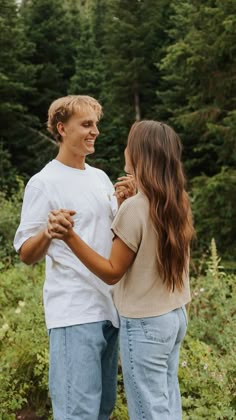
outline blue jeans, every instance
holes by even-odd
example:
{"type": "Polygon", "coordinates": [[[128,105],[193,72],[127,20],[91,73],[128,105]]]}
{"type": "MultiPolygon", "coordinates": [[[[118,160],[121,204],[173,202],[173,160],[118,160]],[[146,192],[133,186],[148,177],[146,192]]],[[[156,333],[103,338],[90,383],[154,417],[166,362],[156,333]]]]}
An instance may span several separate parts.
{"type": "Polygon", "coordinates": [[[108,420],[114,408],[116,397],[117,371],[118,359],[118,329],[112,326],[110,321],[97,322],[53,329],[49,330],[50,348],[49,381],[49,389],[52,402],[54,420],[108,420]]]}
{"type": "Polygon", "coordinates": [[[187,317],[185,308],[179,308],[161,316],[146,318],[131,318],[121,317],[120,340],[121,358],[124,382],[128,405],[130,420],[179,420],[182,418],[181,411],[181,400],[178,379],[178,372],[179,352],[181,343],[186,333],[187,327],[187,317]]]}

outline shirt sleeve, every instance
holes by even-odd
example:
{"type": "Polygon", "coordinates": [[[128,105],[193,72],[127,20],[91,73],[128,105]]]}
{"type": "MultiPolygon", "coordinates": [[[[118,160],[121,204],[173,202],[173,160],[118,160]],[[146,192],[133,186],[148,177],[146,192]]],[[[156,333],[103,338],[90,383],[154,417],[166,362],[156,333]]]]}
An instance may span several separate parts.
{"type": "Polygon", "coordinates": [[[137,208],[134,201],[130,198],[125,201],[121,206],[112,224],[111,228],[114,234],[120,238],[132,251],[137,252],[141,242],[142,238],[142,233],[143,229],[142,222],[139,211],[137,213],[137,208]]]}
{"type": "Polygon", "coordinates": [[[22,245],[26,240],[35,235],[45,228],[47,224],[48,215],[50,208],[49,201],[42,189],[31,185],[27,185],[25,191],[22,209],[21,215],[21,219],[20,224],[16,232],[14,240],[14,246],[17,252],[19,251],[22,245]]]}

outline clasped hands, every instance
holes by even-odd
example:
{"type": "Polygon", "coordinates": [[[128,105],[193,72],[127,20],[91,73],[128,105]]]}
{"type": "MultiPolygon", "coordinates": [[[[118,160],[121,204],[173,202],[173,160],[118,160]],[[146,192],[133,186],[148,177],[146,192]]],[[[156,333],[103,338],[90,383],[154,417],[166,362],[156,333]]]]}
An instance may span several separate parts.
{"type": "Polygon", "coordinates": [[[114,185],[115,190],[115,194],[117,198],[118,204],[120,206],[124,200],[136,194],[137,190],[137,188],[135,180],[133,176],[133,175],[128,174],[128,175],[121,177],[118,178],[118,183],[117,181],[114,185]]]}
{"type": "MultiPolygon", "coordinates": [[[[48,217],[47,227],[45,231],[47,237],[51,239],[59,239],[64,240],[68,238],[73,229],[74,223],[73,216],[77,213],[73,210],[63,209],[53,210],[49,212],[48,217]]],[[[136,184],[133,175],[128,175],[118,178],[118,182],[114,183],[115,192],[114,194],[117,198],[119,207],[124,201],[126,199],[136,194],[136,184]]]]}

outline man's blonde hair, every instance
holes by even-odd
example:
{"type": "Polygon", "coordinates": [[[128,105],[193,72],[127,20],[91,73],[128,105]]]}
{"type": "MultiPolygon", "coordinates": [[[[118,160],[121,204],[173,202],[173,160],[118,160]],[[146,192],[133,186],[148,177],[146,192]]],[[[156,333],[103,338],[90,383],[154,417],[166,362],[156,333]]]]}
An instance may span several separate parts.
{"type": "Polygon", "coordinates": [[[55,139],[59,142],[61,141],[61,137],[57,130],[57,126],[58,122],[64,122],[68,121],[71,116],[76,113],[82,114],[87,111],[93,109],[97,116],[99,120],[102,115],[102,107],[97,100],[92,97],[83,95],[69,95],[64,97],[59,98],[52,102],[49,108],[48,113],[47,130],[53,135],[55,139]]]}

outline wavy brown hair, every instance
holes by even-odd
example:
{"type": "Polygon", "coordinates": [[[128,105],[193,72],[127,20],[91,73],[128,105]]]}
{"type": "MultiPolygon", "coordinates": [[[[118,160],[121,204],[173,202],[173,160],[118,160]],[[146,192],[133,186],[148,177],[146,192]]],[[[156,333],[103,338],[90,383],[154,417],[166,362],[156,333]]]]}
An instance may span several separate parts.
{"type": "Polygon", "coordinates": [[[157,265],[158,271],[166,284],[168,289],[172,291],[176,288],[181,290],[183,286],[183,275],[188,272],[189,251],[190,243],[194,233],[190,204],[187,192],[185,190],[185,178],[181,161],[182,147],[180,139],[173,129],[164,123],[149,120],[134,123],[131,129],[128,137],[127,152],[139,187],[149,200],[150,206],[150,215],[157,237],[157,265]]]}

